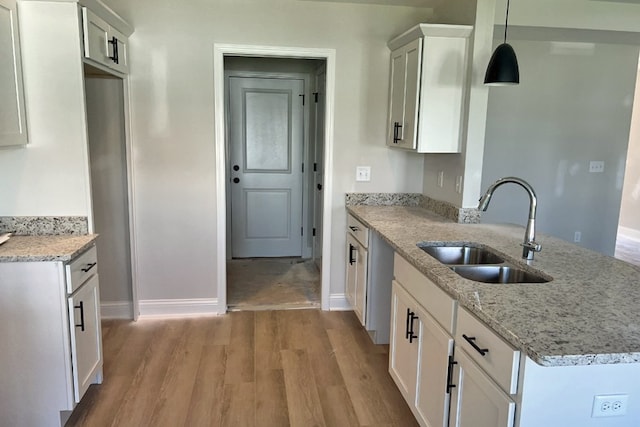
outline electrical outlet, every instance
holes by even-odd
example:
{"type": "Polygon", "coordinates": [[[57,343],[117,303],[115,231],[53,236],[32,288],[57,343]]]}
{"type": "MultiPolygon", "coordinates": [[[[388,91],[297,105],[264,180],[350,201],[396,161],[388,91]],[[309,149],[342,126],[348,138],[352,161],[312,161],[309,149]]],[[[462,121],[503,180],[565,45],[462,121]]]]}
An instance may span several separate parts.
{"type": "Polygon", "coordinates": [[[456,192],[459,194],[461,194],[463,185],[462,186],[463,178],[462,176],[457,176],[456,181],[456,192]]]}
{"type": "Polygon", "coordinates": [[[589,172],[592,173],[600,173],[604,172],[604,161],[590,161],[589,166],[589,172]]]}
{"type": "Polygon", "coordinates": [[[438,187],[442,188],[444,184],[444,171],[439,171],[438,174],[437,179],[437,183],[438,187]]]}
{"type": "Polygon", "coordinates": [[[574,242],[576,243],[581,242],[581,232],[579,231],[575,231],[574,236],[574,242]]]}
{"type": "Polygon", "coordinates": [[[369,166],[357,166],[356,169],[356,181],[370,181],[371,179],[371,167],[369,166]]]}
{"type": "Polygon", "coordinates": [[[592,417],[606,417],[621,416],[626,414],[628,401],[628,395],[618,394],[620,395],[598,395],[594,396],[592,411],[592,417]]]}

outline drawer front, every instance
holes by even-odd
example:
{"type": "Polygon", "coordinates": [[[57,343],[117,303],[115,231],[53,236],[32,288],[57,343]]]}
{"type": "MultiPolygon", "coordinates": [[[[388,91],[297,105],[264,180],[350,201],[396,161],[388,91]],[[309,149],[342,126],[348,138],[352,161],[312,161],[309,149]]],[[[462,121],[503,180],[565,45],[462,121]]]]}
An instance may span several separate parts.
{"type": "Polygon", "coordinates": [[[394,258],[394,277],[413,297],[447,332],[453,336],[455,329],[457,302],[444,291],[420,272],[407,261],[399,255],[395,253],[394,258]]]}
{"type": "Polygon", "coordinates": [[[83,284],[88,279],[92,276],[97,273],[97,251],[95,246],[92,246],[91,248],[84,252],[66,265],[67,294],[71,294],[83,284]]]}
{"type": "Polygon", "coordinates": [[[483,323],[465,309],[459,309],[458,314],[457,330],[455,338],[456,347],[464,349],[469,356],[508,394],[515,394],[517,390],[517,384],[520,353],[483,323]]]}
{"type": "Polygon", "coordinates": [[[349,214],[347,220],[347,231],[351,234],[366,248],[368,248],[369,229],[353,216],[349,214]]]}

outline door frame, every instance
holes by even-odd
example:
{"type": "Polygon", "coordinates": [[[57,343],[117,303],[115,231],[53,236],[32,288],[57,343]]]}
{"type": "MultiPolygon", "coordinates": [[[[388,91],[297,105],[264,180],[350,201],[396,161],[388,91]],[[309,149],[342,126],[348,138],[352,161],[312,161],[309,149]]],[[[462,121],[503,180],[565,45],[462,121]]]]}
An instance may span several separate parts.
{"type": "Polygon", "coordinates": [[[329,303],[331,268],[331,252],[332,172],[334,108],[335,92],[335,65],[336,53],[335,49],[224,44],[214,43],[213,50],[214,120],[216,199],[216,268],[218,313],[225,313],[227,309],[227,281],[226,262],[227,258],[226,171],[226,139],[227,129],[225,117],[225,79],[224,56],[234,56],[303,59],[318,59],[326,61],[326,90],[324,164],[323,219],[323,258],[321,276],[321,308],[326,311],[330,308],[329,303]]]}

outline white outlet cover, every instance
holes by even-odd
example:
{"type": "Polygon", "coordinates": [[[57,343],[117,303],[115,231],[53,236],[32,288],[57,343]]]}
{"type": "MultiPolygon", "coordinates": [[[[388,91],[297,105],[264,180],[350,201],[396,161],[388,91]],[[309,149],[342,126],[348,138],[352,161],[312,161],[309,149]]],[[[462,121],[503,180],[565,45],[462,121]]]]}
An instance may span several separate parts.
{"type": "Polygon", "coordinates": [[[612,417],[625,415],[627,410],[628,400],[628,395],[624,394],[620,394],[618,395],[598,395],[594,396],[592,411],[591,417],[612,417]]]}
{"type": "Polygon", "coordinates": [[[356,181],[365,182],[370,181],[371,177],[371,167],[369,166],[357,166],[356,169],[356,181]]]}

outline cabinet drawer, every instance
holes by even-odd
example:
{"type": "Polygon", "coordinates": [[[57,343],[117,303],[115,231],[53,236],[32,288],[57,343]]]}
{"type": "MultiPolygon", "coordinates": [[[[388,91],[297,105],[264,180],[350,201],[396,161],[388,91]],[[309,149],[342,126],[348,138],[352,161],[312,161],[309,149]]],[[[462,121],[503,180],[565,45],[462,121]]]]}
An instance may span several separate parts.
{"type": "Polygon", "coordinates": [[[90,277],[97,273],[97,251],[95,246],[92,247],[77,257],[66,265],[67,294],[71,294],[83,284],[90,277]]]}
{"type": "Polygon", "coordinates": [[[461,308],[458,312],[457,332],[455,337],[456,347],[464,349],[467,353],[506,393],[515,394],[517,390],[517,384],[520,353],[483,323],[466,310],[461,308]]]}
{"type": "Polygon", "coordinates": [[[403,258],[396,253],[394,256],[394,276],[402,285],[431,316],[450,334],[454,335],[457,302],[403,258]]]}
{"type": "Polygon", "coordinates": [[[349,233],[351,234],[366,248],[368,247],[369,229],[354,217],[349,214],[347,220],[347,228],[349,233]]]}

